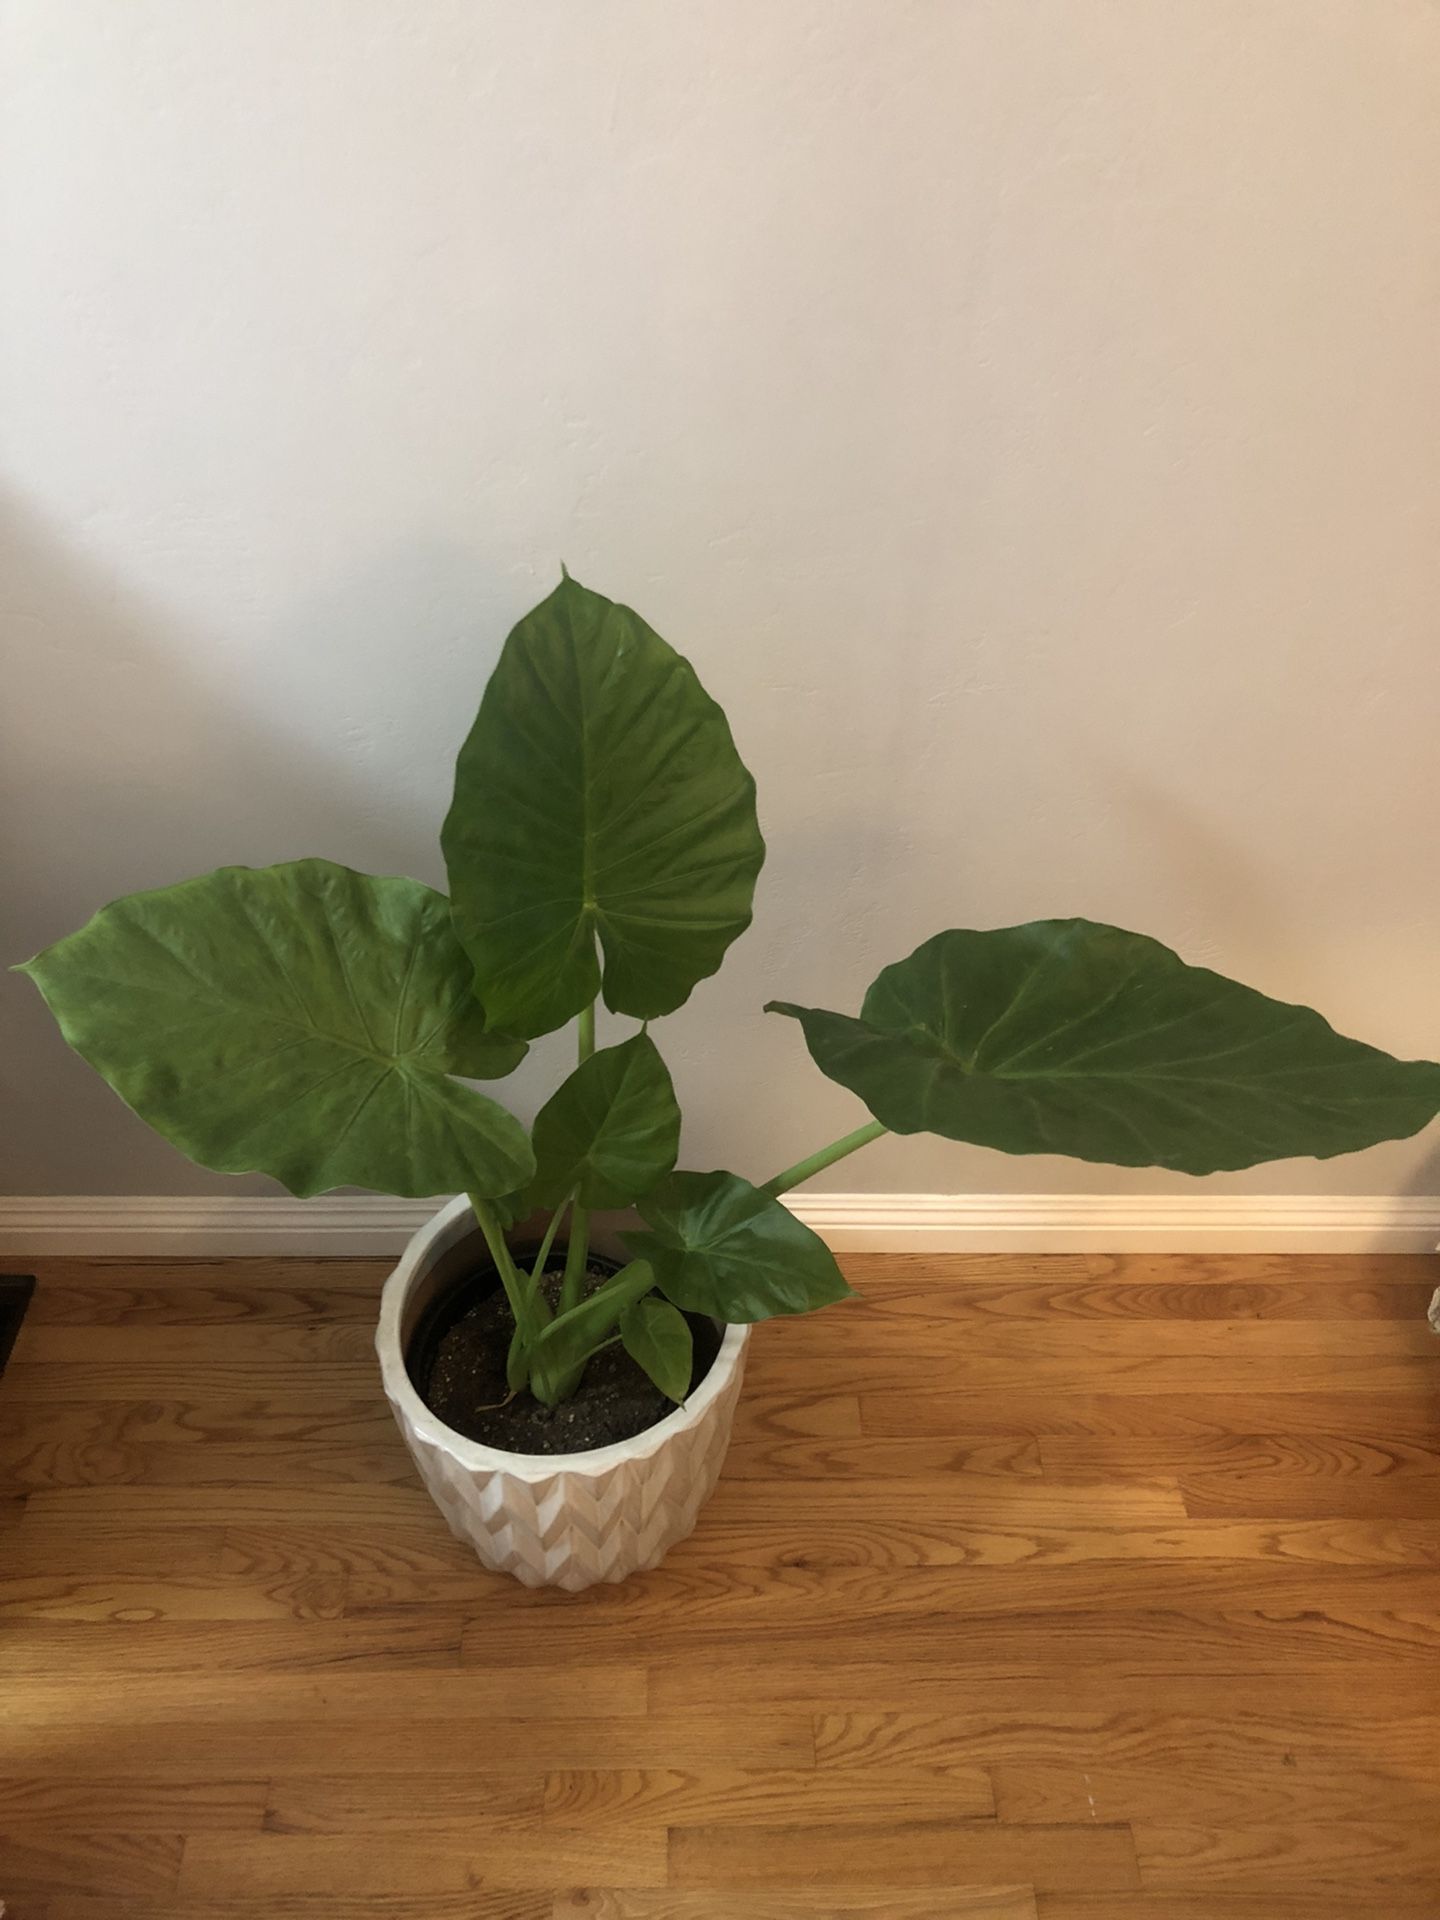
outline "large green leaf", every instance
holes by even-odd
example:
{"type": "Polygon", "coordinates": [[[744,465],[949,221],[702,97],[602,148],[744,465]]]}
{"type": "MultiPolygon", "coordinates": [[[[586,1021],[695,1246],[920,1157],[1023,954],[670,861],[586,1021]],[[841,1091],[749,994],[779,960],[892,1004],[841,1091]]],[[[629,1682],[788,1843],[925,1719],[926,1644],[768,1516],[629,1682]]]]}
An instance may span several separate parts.
{"type": "Polygon", "coordinates": [[[650,1231],[632,1230],[622,1236],[631,1250],[649,1261],[660,1289],[681,1309],[706,1313],[729,1322],[750,1322],[778,1315],[807,1312],[846,1297],[851,1292],[826,1244],[778,1201],[732,1173],[676,1172],[639,1205],[650,1231]]]}
{"type": "Polygon", "coordinates": [[[373,878],[325,861],[305,860],[264,869],[235,868],[117,901],[26,965],[71,1046],[95,1067],[134,1111],[199,1164],[223,1172],[264,1171],[300,1196],[350,1184],[410,1197],[462,1190],[484,1196],[505,1192],[528,1180],[534,1164],[524,1129],[502,1107],[451,1076],[491,1077],[510,1071],[524,1052],[523,1044],[488,1032],[443,896],[407,878],[373,878]]]}
{"type": "Polygon", "coordinates": [[[679,1404],[687,1398],[693,1368],[693,1338],[689,1324],[679,1309],[651,1293],[628,1307],[619,1320],[619,1330],[625,1350],[666,1397],[679,1404]]]}
{"type": "Polygon", "coordinates": [[[598,1051],[576,1069],[538,1113],[532,1134],[537,1166],[532,1196],[538,1204],[555,1206],[573,1192],[586,1208],[618,1208],[630,1205],[673,1168],[678,1150],[681,1118],[668,1071],[654,1042],[643,1032],[620,1045],[598,1051]]]}
{"type": "Polygon", "coordinates": [[[457,764],[454,799],[442,833],[457,929],[475,967],[478,992],[496,1026],[530,1037],[556,1028],[592,1001],[602,983],[597,937],[604,952],[603,993],[609,1007],[645,1020],[671,1012],[720,964],[727,946],[749,925],[754,884],[765,854],[755,815],[754,783],[737,755],[726,719],[687,663],[634,613],[567,578],[511,632],[457,764]]]}
{"type": "Polygon", "coordinates": [[[1154,939],[1079,919],[987,931],[953,930],[939,934],[877,976],[858,1019],[775,1001],[769,1007],[801,1021],[811,1054],[824,1073],[858,1094],[878,1120],[898,1133],[930,1132],[1015,1153],[1054,1153],[1121,1165],[1157,1165],[1198,1175],[1290,1156],[1328,1157],[1416,1132],[1440,1110],[1440,1067],[1425,1061],[1404,1062],[1339,1034],[1308,1008],[1281,1003],[1204,968],[1191,967],[1154,939]]]}

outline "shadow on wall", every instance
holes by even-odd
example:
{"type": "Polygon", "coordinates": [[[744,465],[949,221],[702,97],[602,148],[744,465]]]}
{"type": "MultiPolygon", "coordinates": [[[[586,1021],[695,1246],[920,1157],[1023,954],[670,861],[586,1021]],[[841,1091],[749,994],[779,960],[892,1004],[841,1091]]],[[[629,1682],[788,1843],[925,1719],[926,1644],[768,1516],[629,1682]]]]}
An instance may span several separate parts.
{"type": "MultiPolygon", "coordinates": [[[[6,968],[79,925],[111,898],[232,863],[261,864],[311,853],[441,883],[437,842],[452,759],[494,655],[475,648],[476,606],[495,593],[464,554],[414,552],[297,615],[283,634],[190,631],[93,560],[63,547],[32,513],[0,501],[0,633],[3,637],[4,745],[0,760],[0,961],[6,968]],[[455,625],[446,659],[469,697],[436,708],[433,675],[415,671],[432,638],[397,647],[395,635],[416,628],[416,610],[455,625]],[[454,708],[453,737],[433,740],[429,785],[415,776],[413,737],[454,708]],[[387,652],[401,692],[367,683],[364,656],[348,671],[350,635],[359,654],[387,652]],[[357,685],[379,717],[355,714],[357,685]],[[403,692],[419,684],[413,712],[403,712],[403,692]],[[469,642],[461,658],[461,608],[469,642]]],[[[0,971],[0,1190],[15,1193],[214,1190],[274,1192],[271,1182],[205,1176],[116,1106],[113,1094],[65,1047],[29,981],[0,971]]]]}

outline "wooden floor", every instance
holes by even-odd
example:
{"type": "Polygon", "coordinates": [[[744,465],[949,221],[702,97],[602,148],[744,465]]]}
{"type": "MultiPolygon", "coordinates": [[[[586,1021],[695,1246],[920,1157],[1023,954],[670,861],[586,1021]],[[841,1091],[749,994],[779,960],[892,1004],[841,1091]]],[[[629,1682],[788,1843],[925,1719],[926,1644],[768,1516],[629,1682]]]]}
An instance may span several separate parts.
{"type": "Polygon", "coordinates": [[[531,1592],[480,1571],[418,1486],[380,1394],[370,1347],[381,1267],[364,1262],[49,1263],[0,1392],[0,1892],[11,1920],[866,1920],[1436,1920],[1440,1913],[1440,1347],[1423,1327],[1433,1263],[1418,1259],[861,1258],[846,1263],[864,1301],[758,1330],[734,1451],[698,1533],[656,1574],[578,1596],[531,1592]]]}

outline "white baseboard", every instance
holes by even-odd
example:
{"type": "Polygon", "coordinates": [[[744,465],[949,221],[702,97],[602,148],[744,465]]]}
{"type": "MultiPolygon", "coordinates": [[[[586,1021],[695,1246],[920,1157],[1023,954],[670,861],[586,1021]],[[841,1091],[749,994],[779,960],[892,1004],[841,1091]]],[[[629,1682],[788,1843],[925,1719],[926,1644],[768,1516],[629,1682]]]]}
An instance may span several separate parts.
{"type": "MultiPolygon", "coordinates": [[[[1274,1196],[1201,1193],[1191,1195],[795,1194],[786,1203],[838,1251],[996,1252],[1431,1251],[1440,1240],[1440,1196],[1274,1196]]],[[[241,1254],[391,1256],[439,1203],[397,1200],[378,1195],[330,1195],[307,1201],[279,1196],[52,1196],[0,1198],[0,1270],[10,1260],[46,1255],[213,1256],[241,1254]]]]}

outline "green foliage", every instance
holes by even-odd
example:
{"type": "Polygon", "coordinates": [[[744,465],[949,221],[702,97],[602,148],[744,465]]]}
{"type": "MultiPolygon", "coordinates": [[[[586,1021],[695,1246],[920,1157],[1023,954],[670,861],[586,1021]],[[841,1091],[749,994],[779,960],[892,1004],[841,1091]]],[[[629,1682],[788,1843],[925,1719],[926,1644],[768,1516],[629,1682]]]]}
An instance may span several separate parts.
{"type": "Polygon", "coordinates": [[[595,1051],[595,1003],[645,1022],[679,1008],[747,925],[763,852],[751,782],[722,713],[686,663],[635,614],[567,578],[511,632],[461,753],[443,839],[453,899],[406,879],[369,877],[318,859],[258,870],[235,868],[119,901],[26,965],[70,1042],[140,1116],[205,1167],[269,1173],[299,1195],[352,1184],[408,1196],[466,1191],[512,1308],[509,1383],[553,1405],[573,1392],[594,1352],[618,1341],[669,1399],[683,1401],[694,1361],[686,1311],[734,1323],[814,1310],[850,1292],[832,1254],[776,1197],[884,1132],[927,1132],[992,1147],[1202,1173],[1295,1155],[1329,1156],[1417,1131],[1440,1109],[1440,1066],[1401,1061],[1337,1034],[1317,1015],[1190,966],[1151,938],[1079,920],[940,934],[879,975],[856,1018],[784,1002],[822,1071],[858,1095],[875,1118],[756,1187],[732,1172],[676,1171],[681,1114],[662,1055],[645,1029],[595,1051]],[[579,1063],[526,1129],[471,1082],[510,1073],[533,1038],[579,1016],[579,1063]],[[585,1298],[590,1209],[634,1206],[643,1224],[624,1235],[635,1259],[585,1298]],[[538,1203],[556,1209],[533,1272],[517,1268],[504,1231],[538,1203]],[[563,1288],[552,1306],[540,1284],[551,1247],[565,1247],[563,1288]]]}
{"type": "Polygon", "coordinates": [[[677,1308],[652,1294],[626,1309],[619,1321],[620,1333],[627,1353],[669,1399],[682,1404],[688,1392],[693,1365],[693,1339],[688,1322],[677,1308]]]}
{"type": "Polygon", "coordinates": [[[729,944],[747,927],[764,848],[756,820],[754,782],[737,755],[726,718],[684,661],[638,615],[567,578],[509,636],[457,765],[454,800],[442,832],[457,930],[474,963],[477,993],[497,1026],[530,1037],[558,1027],[602,995],[610,1009],[646,1020],[681,1006],[697,982],[716,971],[729,944]]]}
{"type": "Polygon", "coordinates": [[[650,1261],[661,1289],[678,1307],[734,1322],[751,1322],[776,1315],[802,1313],[844,1298],[851,1292],[826,1244],[777,1200],[732,1173],[677,1172],[641,1201],[640,1210],[649,1230],[625,1233],[627,1247],[650,1261]]]}
{"type": "Polygon", "coordinates": [[[1198,1175],[1297,1154],[1324,1158],[1418,1131],[1440,1108],[1440,1066],[1402,1061],[1338,1034],[1313,1010],[1275,1001],[1204,968],[1191,967],[1154,939],[1077,919],[980,932],[957,929],[939,934],[876,977],[857,1018],[775,1002],[769,1008],[800,1020],[810,1052],[820,1070],[858,1095],[882,1125],[897,1133],[929,1132],[1018,1154],[1053,1153],[1121,1165],[1155,1165],[1198,1175]]]}
{"type": "Polygon", "coordinates": [[[199,1164],[226,1173],[263,1171],[302,1197],[345,1184],[415,1197],[462,1190],[497,1194],[529,1179],[534,1159],[524,1130],[511,1114],[458,1079],[509,1073],[525,1051],[523,1044],[489,1034],[442,896],[406,878],[371,878],[323,860],[304,860],[265,869],[224,868],[207,877],[121,899],[26,965],[70,1043],[137,1114],[199,1164]]]}
{"type": "Polygon", "coordinates": [[[650,1190],[673,1168],[678,1153],[681,1118],[669,1074],[654,1042],[643,1032],[620,1045],[599,1051],[582,1062],[538,1113],[532,1135],[537,1168],[532,1190],[536,1204],[556,1206],[570,1194],[588,1208],[626,1208],[650,1190]]]}

